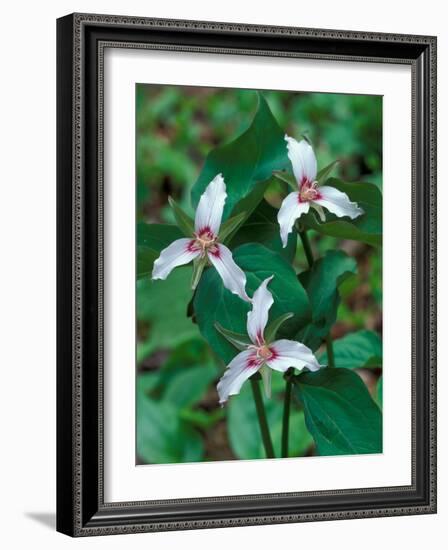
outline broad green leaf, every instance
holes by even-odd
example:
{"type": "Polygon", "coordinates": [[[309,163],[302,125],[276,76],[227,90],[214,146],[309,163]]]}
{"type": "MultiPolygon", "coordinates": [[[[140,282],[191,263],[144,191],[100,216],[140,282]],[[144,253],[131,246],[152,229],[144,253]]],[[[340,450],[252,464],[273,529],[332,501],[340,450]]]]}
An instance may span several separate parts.
{"type": "Polygon", "coordinates": [[[248,195],[238,202],[232,212],[232,217],[224,222],[221,227],[220,236],[222,241],[226,243],[230,242],[239,229],[254,211],[262,200],[265,192],[269,185],[272,179],[258,183],[248,195]],[[238,219],[238,223],[233,226],[229,231],[226,225],[234,219],[238,219]]]}
{"type": "MultiPolygon", "coordinates": [[[[382,363],[382,343],[378,334],[372,331],[366,330],[362,330],[354,333],[350,333],[343,337],[333,342],[333,348],[335,360],[335,365],[338,367],[352,369],[366,367],[373,367],[371,368],[381,367],[382,363]]],[[[328,364],[328,359],[326,351],[319,359],[321,364],[328,364]]]]}
{"type": "Polygon", "coordinates": [[[220,323],[216,322],[215,325],[216,330],[230,343],[237,349],[241,351],[246,349],[252,343],[247,335],[228,330],[223,327],[220,323]]]}
{"type": "Polygon", "coordinates": [[[161,251],[174,241],[184,236],[176,225],[138,223],[137,226],[137,278],[139,279],[151,275],[154,261],[159,257],[161,251]]]}
{"type": "Polygon", "coordinates": [[[191,298],[191,292],[190,288],[192,269],[188,267],[179,267],[172,271],[166,280],[159,280],[153,281],[148,278],[137,281],[136,295],[137,319],[149,325],[147,340],[139,343],[138,352],[140,359],[149,354],[156,349],[170,348],[199,335],[198,328],[186,314],[188,304],[191,298]],[[145,350],[145,355],[139,354],[139,350],[143,346],[145,350]]]}
{"type": "MultiPolygon", "coordinates": [[[[269,283],[269,289],[274,298],[274,304],[271,309],[270,314],[274,319],[288,312],[294,312],[294,317],[285,322],[280,331],[281,338],[295,334],[310,321],[311,314],[308,297],[293,268],[279,255],[258,244],[248,244],[237,248],[233,252],[234,261],[245,271],[247,278],[247,290],[250,297],[259,286],[263,280],[274,274],[273,280],[269,283]]],[[[215,352],[227,363],[234,357],[237,351],[216,329],[215,322],[220,323],[225,329],[242,334],[246,334],[247,313],[249,309],[249,304],[245,302],[223,287],[222,281],[215,269],[208,268],[204,273],[198,286],[194,301],[196,319],[201,333],[215,352]]]]}
{"type": "Polygon", "coordinates": [[[200,409],[184,409],[180,411],[180,418],[185,421],[199,428],[206,430],[224,418],[225,412],[223,408],[219,408],[211,411],[207,411],[200,409]]]}
{"type": "Polygon", "coordinates": [[[150,336],[149,338],[137,342],[136,349],[136,361],[137,365],[140,365],[142,361],[152,353],[157,347],[157,346],[150,336]]]}
{"type": "Polygon", "coordinates": [[[272,176],[271,178],[264,181],[256,184],[252,191],[237,203],[232,212],[232,216],[235,216],[243,212],[246,213],[246,219],[252,214],[262,200],[266,191],[273,180],[272,176]]]}
{"type": "Polygon", "coordinates": [[[137,375],[136,382],[136,389],[137,393],[141,393],[142,395],[149,396],[151,391],[156,387],[159,381],[159,372],[155,371],[148,372],[142,372],[137,375]]]}
{"type": "MultiPolygon", "coordinates": [[[[255,406],[249,380],[242,387],[240,394],[231,397],[227,406],[228,410],[228,429],[229,441],[233,451],[239,459],[257,459],[266,457],[263,445],[255,406]]],[[[289,456],[303,456],[311,445],[313,441],[305,425],[304,413],[292,407],[290,417],[289,452],[289,456]]],[[[283,405],[280,393],[267,400],[263,395],[271,436],[277,458],[281,455],[281,442],[283,405]]],[[[273,372],[273,378],[279,373],[273,372]]],[[[284,389],[284,380],[282,386],[284,389]]]]}
{"type": "Polygon", "coordinates": [[[176,222],[179,228],[183,233],[187,237],[193,237],[194,231],[194,222],[190,216],[176,203],[172,197],[169,197],[169,203],[173,211],[176,222]]]}
{"type": "Polygon", "coordinates": [[[203,443],[199,433],[187,423],[180,419],[178,406],[168,401],[157,401],[137,391],[137,429],[136,433],[137,441],[137,452],[141,460],[147,463],[172,463],[201,461],[203,457],[203,443]]]}
{"type": "Polygon", "coordinates": [[[364,242],[371,245],[378,246],[382,245],[382,196],[380,191],[376,185],[367,183],[346,183],[334,178],[330,178],[324,184],[336,188],[345,193],[349,196],[350,200],[355,202],[364,210],[364,214],[353,220],[346,217],[340,218],[330,213],[325,209],[327,222],[321,222],[313,210],[306,215],[301,217],[300,221],[305,227],[313,229],[321,233],[343,239],[349,239],[364,242]]]}
{"type": "Polygon", "coordinates": [[[192,367],[185,368],[174,375],[170,381],[163,395],[163,399],[170,402],[179,409],[191,406],[200,401],[206,392],[209,385],[217,376],[217,367],[211,362],[192,367]]]}
{"type": "Polygon", "coordinates": [[[207,345],[202,339],[193,339],[175,348],[160,369],[154,372],[145,372],[137,375],[137,444],[139,457],[146,462],[162,463],[198,461],[203,459],[203,443],[199,434],[194,428],[208,429],[223,416],[220,409],[215,413],[193,408],[206,394],[211,385],[218,376],[217,368],[212,358],[207,345]]]}
{"type": "Polygon", "coordinates": [[[144,277],[150,277],[153,267],[154,261],[159,257],[160,253],[150,248],[137,245],[137,260],[136,264],[137,278],[140,279],[144,277]]]}
{"type": "Polygon", "coordinates": [[[288,320],[293,317],[293,312],[289,312],[282,315],[268,324],[265,330],[265,339],[268,343],[272,342],[275,338],[280,327],[288,320]]]}
{"type": "Polygon", "coordinates": [[[162,395],[164,390],[169,387],[171,381],[175,379],[177,375],[182,373],[191,368],[204,365],[209,365],[213,360],[209,347],[205,341],[198,334],[196,338],[192,338],[174,347],[168,357],[163,363],[158,372],[159,377],[158,386],[158,393],[162,395]]]}
{"type": "Polygon", "coordinates": [[[250,243],[258,243],[262,244],[268,248],[277,252],[291,263],[294,258],[297,244],[297,234],[294,232],[288,240],[288,245],[284,249],[281,241],[279,225],[277,219],[277,210],[263,200],[258,206],[254,212],[240,228],[229,243],[230,248],[235,248],[243,244],[250,243]]]}
{"type": "Polygon", "coordinates": [[[375,398],[380,407],[382,408],[383,404],[383,378],[381,375],[377,382],[376,393],[375,398]]]}
{"type": "Polygon", "coordinates": [[[264,97],[260,93],[257,111],[250,127],[241,135],[233,141],[227,144],[216,148],[209,153],[202,171],[192,189],[192,203],[196,207],[200,197],[210,182],[217,174],[222,173],[226,183],[227,197],[224,213],[224,219],[228,217],[239,201],[250,194],[250,193],[258,183],[270,178],[273,170],[280,170],[288,166],[289,161],[284,140],[284,133],[275,120],[264,97]]]}
{"type": "Polygon", "coordinates": [[[305,372],[295,378],[294,393],[304,407],[306,425],[314,440],[319,455],[335,455],[377,453],[382,453],[382,416],[380,410],[371,397],[368,390],[361,379],[355,372],[345,369],[331,369],[325,368],[313,373],[305,372]]]}
{"type": "Polygon", "coordinates": [[[301,273],[299,277],[308,295],[311,306],[312,316],[312,321],[297,334],[297,339],[310,347],[313,351],[317,349],[330,330],[336,319],[340,299],[338,287],[347,277],[356,272],[357,268],[355,260],[341,251],[332,250],[326,253],[324,257],[314,262],[312,268],[307,271],[301,273]]]}

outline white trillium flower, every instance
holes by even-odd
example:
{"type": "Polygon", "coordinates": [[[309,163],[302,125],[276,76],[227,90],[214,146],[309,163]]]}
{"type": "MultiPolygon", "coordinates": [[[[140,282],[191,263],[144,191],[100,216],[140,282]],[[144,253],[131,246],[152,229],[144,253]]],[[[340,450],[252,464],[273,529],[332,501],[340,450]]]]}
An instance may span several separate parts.
{"type": "Polygon", "coordinates": [[[298,187],[298,192],[290,193],[284,200],[278,213],[278,219],[283,247],[286,247],[289,234],[292,230],[295,221],[308,212],[311,206],[316,210],[322,221],[325,221],[325,214],[322,207],[339,217],[349,216],[352,220],[365,212],[355,202],[351,202],[346,194],[331,186],[319,186],[316,180],[317,172],[317,161],[312,146],[305,140],[297,141],[285,134],[285,139],[287,143],[288,156],[291,162],[294,174],[298,187]]]}
{"type": "MultiPolygon", "coordinates": [[[[298,342],[284,339],[277,340],[271,343],[265,342],[264,333],[268,319],[269,310],[274,302],[272,295],[267,286],[274,276],[271,276],[263,281],[255,292],[252,301],[252,309],[247,315],[247,332],[252,343],[244,350],[234,357],[227,367],[217,386],[220,405],[228,400],[229,396],[238,394],[244,382],[250,377],[261,369],[271,375],[269,369],[285,372],[291,367],[298,369],[306,367],[312,371],[318,370],[321,366],[310,349],[306,346],[298,342]]],[[[270,393],[269,388],[266,393],[270,393]]]]}
{"type": "Polygon", "coordinates": [[[222,175],[218,174],[209,184],[200,199],[195,216],[195,231],[191,238],[182,238],[175,241],[162,251],[159,257],[154,263],[152,274],[152,279],[166,279],[170,272],[176,267],[187,264],[196,259],[208,260],[218,272],[226,288],[246,301],[251,301],[245,292],[246,276],[243,270],[234,262],[231,251],[217,240],[221,224],[224,206],[227,197],[225,183],[222,175]]]}

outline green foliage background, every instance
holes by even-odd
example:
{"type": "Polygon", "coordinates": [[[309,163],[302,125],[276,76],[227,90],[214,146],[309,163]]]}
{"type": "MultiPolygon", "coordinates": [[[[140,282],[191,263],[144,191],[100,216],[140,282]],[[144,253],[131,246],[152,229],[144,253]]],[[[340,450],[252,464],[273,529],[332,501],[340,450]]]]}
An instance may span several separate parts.
{"type": "MultiPolygon", "coordinates": [[[[223,409],[219,408],[215,385],[225,366],[215,357],[186,313],[191,296],[190,286],[191,270],[189,266],[174,270],[166,281],[151,281],[149,274],[137,282],[137,463],[158,463],[260,458],[264,456],[249,385],[223,409]]],[[[136,92],[137,221],[149,223],[175,223],[167,196],[172,196],[189,214],[194,215],[190,200],[191,187],[197,179],[209,150],[232,140],[250,125],[258,103],[255,91],[171,86],[138,85],[136,92]]],[[[338,158],[339,162],[332,174],[346,181],[364,181],[382,185],[382,99],[376,96],[264,91],[264,95],[278,123],[288,134],[297,138],[304,134],[314,145],[320,169],[338,158]]],[[[318,257],[330,249],[343,250],[356,260],[357,272],[346,278],[339,288],[341,300],[332,333],[337,366],[353,369],[362,377],[373,397],[380,403],[381,343],[382,315],[381,250],[359,242],[320,235],[311,231],[310,237],[318,257]]],[[[301,407],[296,403],[290,423],[290,456],[315,454],[313,441],[304,423],[301,407]]],[[[280,446],[283,379],[274,372],[273,397],[266,405],[274,446],[280,446]]],[[[279,207],[283,194],[278,182],[269,186],[267,199],[275,207],[279,207]]],[[[301,244],[298,244],[294,264],[298,271],[307,267],[301,244]]],[[[325,349],[318,352],[325,361],[325,349]]]]}

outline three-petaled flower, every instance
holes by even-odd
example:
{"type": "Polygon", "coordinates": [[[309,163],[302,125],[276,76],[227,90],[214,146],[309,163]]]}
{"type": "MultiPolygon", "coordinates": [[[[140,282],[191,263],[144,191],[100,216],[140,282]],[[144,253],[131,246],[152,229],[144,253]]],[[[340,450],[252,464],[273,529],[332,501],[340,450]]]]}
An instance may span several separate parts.
{"type": "Polygon", "coordinates": [[[288,156],[291,162],[294,174],[298,187],[298,191],[290,193],[284,200],[278,213],[278,220],[283,246],[286,247],[289,233],[290,233],[296,220],[308,212],[310,207],[316,210],[322,221],[325,221],[325,214],[322,207],[339,217],[349,216],[352,220],[365,212],[354,202],[351,202],[346,194],[331,186],[319,186],[316,180],[317,172],[317,161],[312,146],[305,140],[297,141],[285,134],[285,139],[287,143],[288,156]]]}
{"type": "MultiPolygon", "coordinates": [[[[290,367],[301,369],[305,367],[312,371],[318,370],[321,366],[310,349],[299,342],[283,339],[270,342],[265,340],[265,330],[267,323],[270,309],[274,302],[272,295],[267,286],[274,276],[271,276],[263,281],[255,292],[252,299],[252,309],[247,315],[247,330],[251,343],[229,363],[224,374],[218,383],[217,387],[220,404],[225,403],[231,395],[238,394],[244,382],[250,377],[261,369],[261,374],[265,374],[268,380],[271,373],[270,369],[282,372],[286,372],[290,367]]],[[[269,381],[267,392],[269,395],[269,381]]]]}
{"type": "Polygon", "coordinates": [[[195,216],[194,233],[190,238],[182,238],[175,241],[162,251],[159,257],[154,263],[152,274],[152,279],[165,279],[174,268],[188,263],[196,259],[203,262],[209,261],[215,268],[219,274],[225,287],[245,301],[250,300],[245,291],[246,279],[245,272],[234,262],[231,251],[219,241],[219,234],[225,201],[227,197],[225,183],[222,175],[218,174],[209,184],[199,200],[195,216]]]}

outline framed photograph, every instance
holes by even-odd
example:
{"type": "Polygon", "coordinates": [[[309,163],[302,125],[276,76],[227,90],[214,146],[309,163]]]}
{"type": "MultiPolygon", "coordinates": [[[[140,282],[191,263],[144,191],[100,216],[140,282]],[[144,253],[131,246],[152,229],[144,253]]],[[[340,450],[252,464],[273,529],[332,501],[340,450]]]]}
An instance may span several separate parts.
{"type": "Polygon", "coordinates": [[[436,512],[436,279],[436,38],[432,37],[83,14],[73,14],[57,20],[58,216],[58,413],[57,530],[72,536],[81,536],[431,513],[436,512]]]}

